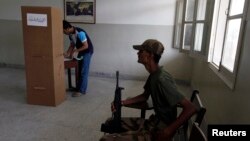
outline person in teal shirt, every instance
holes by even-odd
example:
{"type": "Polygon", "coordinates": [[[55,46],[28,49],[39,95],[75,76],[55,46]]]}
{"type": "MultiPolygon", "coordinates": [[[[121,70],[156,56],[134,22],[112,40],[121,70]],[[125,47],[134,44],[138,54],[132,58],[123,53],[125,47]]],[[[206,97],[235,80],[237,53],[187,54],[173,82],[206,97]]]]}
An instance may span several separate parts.
{"type": "Polygon", "coordinates": [[[78,27],[75,27],[71,25],[68,21],[64,20],[63,21],[63,30],[64,34],[68,35],[70,42],[70,44],[68,49],[64,54],[65,57],[70,57],[75,55],[73,54],[79,54],[75,57],[78,61],[79,75],[78,74],[79,78],[78,84],[76,84],[76,92],[72,94],[72,97],[77,97],[87,93],[88,79],[89,69],[92,55],[94,51],[92,42],[88,35],[86,31],[78,27]]]}

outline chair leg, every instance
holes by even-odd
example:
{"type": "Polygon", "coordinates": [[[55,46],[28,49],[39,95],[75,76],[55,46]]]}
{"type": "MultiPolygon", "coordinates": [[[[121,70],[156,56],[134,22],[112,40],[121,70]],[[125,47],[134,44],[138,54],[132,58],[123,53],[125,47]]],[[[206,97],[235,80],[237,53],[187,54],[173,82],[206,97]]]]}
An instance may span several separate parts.
{"type": "Polygon", "coordinates": [[[141,118],[145,119],[146,112],[147,111],[142,109],[141,112],[141,118]]]}

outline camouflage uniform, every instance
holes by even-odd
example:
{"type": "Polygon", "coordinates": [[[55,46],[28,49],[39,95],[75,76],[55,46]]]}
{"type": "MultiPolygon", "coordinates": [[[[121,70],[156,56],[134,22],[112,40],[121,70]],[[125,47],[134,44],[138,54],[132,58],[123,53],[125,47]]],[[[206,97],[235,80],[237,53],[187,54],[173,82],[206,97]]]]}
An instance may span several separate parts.
{"type": "Polygon", "coordinates": [[[164,67],[159,67],[161,68],[149,76],[144,86],[144,90],[150,93],[153,103],[154,111],[157,116],[151,116],[148,120],[144,120],[139,118],[122,118],[122,127],[126,129],[129,132],[125,132],[118,134],[114,134],[104,135],[101,139],[101,141],[152,141],[154,132],[161,129],[165,128],[170,124],[176,120],[177,112],[177,105],[184,97],[178,90],[176,86],[175,82],[171,75],[162,68],[164,67]]]}
{"type": "Polygon", "coordinates": [[[151,115],[149,119],[146,120],[141,118],[122,118],[122,128],[126,130],[127,130],[127,132],[119,133],[105,135],[99,140],[102,141],[153,141],[152,138],[152,133],[153,133],[158,130],[160,130],[166,127],[167,125],[163,122],[157,118],[153,115],[151,115]]]}

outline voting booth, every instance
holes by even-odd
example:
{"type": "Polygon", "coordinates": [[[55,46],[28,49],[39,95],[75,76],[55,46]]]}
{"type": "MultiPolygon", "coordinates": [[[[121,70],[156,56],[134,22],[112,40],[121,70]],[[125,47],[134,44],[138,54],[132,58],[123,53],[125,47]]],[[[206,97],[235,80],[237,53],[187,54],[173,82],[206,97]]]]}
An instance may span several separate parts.
{"type": "Polygon", "coordinates": [[[27,103],[37,105],[56,106],[64,101],[66,97],[65,80],[64,64],[63,49],[63,38],[62,15],[61,10],[56,8],[50,7],[45,7],[21,6],[22,16],[23,38],[24,45],[25,65],[26,76],[27,98],[27,103]]]}

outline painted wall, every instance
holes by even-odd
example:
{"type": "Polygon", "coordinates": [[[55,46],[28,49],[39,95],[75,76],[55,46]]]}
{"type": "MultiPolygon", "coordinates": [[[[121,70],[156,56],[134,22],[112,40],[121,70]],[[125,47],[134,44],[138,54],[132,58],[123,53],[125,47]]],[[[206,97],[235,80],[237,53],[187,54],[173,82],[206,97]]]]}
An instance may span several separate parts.
{"type": "MultiPolygon", "coordinates": [[[[96,23],[115,24],[131,24],[154,25],[173,25],[175,2],[177,0],[154,0],[156,1],[148,0],[96,0],[96,23]]],[[[47,6],[58,7],[64,11],[64,0],[42,0],[38,1],[30,0],[13,1],[6,0],[2,0],[1,3],[0,15],[0,19],[11,20],[21,20],[20,6],[47,6]]]]}
{"type": "MultiPolygon", "coordinates": [[[[116,70],[119,70],[122,75],[129,78],[144,78],[148,75],[143,66],[137,63],[137,52],[132,49],[132,44],[140,44],[145,40],[149,38],[154,38],[160,40],[166,46],[165,53],[160,63],[166,67],[173,76],[178,79],[189,81],[191,76],[192,60],[187,56],[172,48],[172,43],[175,7],[175,0],[135,0],[96,0],[96,24],[73,24],[85,29],[93,40],[95,49],[90,70],[92,75],[103,75],[108,76],[114,74],[116,70]]],[[[38,1],[28,0],[16,1],[2,0],[0,7],[0,25],[1,29],[0,42],[1,46],[0,51],[0,63],[4,64],[24,66],[24,63],[22,33],[21,10],[20,6],[51,6],[61,8],[63,15],[64,3],[60,0],[48,0],[38,1]]],[[[68,45],[68,40],[65,36],[65,41],[64,48],[67,49],[68,45]]]]}

